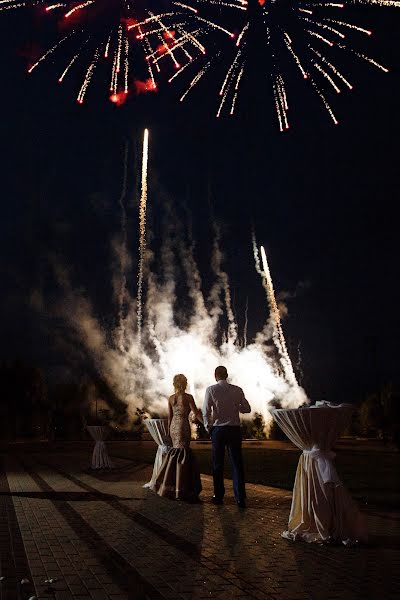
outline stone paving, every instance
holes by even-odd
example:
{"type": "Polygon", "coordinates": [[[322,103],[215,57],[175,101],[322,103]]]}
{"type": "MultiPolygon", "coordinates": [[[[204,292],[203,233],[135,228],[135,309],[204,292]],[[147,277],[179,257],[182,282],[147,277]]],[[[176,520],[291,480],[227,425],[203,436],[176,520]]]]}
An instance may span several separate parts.
{"type": "Polygon", "coordinates": [[[248,508],[241,512],[234,503],[229,481],[225,504],[217,507],[211,504],[212,485],[210,477],[203,476],[203,504],[191,505],[160,498],[141,486],[151,477],[151,467],[115,457],[116,470],[106,473],[95,473],[88,470],[89,457],[82,450],[69,453],[2,455],[0,462],[0,547],[1,565],[0,600],[27,600],[31,598],[62,600],[165,600],[241,599],[248,598],[277,600],[336,599],[392,599],[400,597],[400,513],[368,510],[367,516],[371,537],[369,546],[350,548],[294,544],[281,538],[280,534],[286,525],[292,496],[287,491],[248,484],[248,508]]]}

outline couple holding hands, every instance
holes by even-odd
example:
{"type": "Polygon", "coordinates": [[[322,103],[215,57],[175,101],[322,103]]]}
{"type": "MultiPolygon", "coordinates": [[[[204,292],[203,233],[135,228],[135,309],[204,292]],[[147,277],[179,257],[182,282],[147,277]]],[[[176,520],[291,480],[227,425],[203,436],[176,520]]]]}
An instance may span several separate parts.
{"type": "Polygon", "coordinates": [[[251,413],[251,408],[241,388],[227,382],[228,372],[224,366],[219,366],[214,370],[217,384],[207,387],[202,412],[196,406],[192,395],[186,393],[187,379],[182,373],[175,376],[173,382],[175,392],[168,400],[169,415],[168,420],[169,432],[173,445],[165,457],[156,481],[152,487],[159,495],[174,499],[196,502],[202,489],[198,464],[190,447],[191,433],[189,418],[191,411],[198,420],[202,421],[212,440],[212,465],[214,488],[214,494],[211,500],[214,504],[222,504],[225,492],[224,483],[224,460],[226,447],[231,461],[234,493],[239,508],[245,508],[245,485],[241,445],[240,413],[251,413]]]}

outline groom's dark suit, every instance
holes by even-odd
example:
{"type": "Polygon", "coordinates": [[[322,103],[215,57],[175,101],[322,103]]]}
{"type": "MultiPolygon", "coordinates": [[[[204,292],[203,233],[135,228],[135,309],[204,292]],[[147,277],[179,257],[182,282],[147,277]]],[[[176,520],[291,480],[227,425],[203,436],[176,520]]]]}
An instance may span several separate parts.
{"type": "Polygon", "coordinates": [[[236,501],[240,504],[244,504],[246,495],[241,447],[240,413],[249,413],[251,408],[241,388],[230,384],[225,380],[219,380],[216,384],[207,388],[203,407],[203,414],[204,426],[211,435],[213,451],[213,468],[214,494],[216,501],[222,501],[225,491],[223,478],[225,450],[227,447],[232,467],[233,485],[236,501]]]}

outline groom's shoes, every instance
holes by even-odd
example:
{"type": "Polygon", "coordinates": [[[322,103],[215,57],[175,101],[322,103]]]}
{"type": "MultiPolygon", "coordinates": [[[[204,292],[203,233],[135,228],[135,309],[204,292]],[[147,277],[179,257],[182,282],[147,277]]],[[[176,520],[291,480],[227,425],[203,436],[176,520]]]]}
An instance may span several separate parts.
{"type": "Polygon", "coordinates": [[[216,505],[222,505],[223,503],[223,499],[221,498],[219,498],[214,495],[211,499],[211,502],[216,505]]]}
{"type": "Polygon", "coordinates": [[[245,509],[246,507],[246,505],[245,500],[241,500],[237,501],[237,506],[241,509],[245,509]]]}

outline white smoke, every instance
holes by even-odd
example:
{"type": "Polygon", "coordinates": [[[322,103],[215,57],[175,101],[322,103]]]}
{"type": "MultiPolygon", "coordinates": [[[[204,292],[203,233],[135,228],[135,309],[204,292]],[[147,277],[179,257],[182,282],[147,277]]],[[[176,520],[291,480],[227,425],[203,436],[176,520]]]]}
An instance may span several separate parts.
{"type": "MultiPolygon", "coordinates": [[[[189,388],[198,406],[202,405],[206,387],[214,383],[215,366],[222,364],[227,367],[230,381],[242,387],[252,407],[252,411],[261,413],[267,425],[272,421],[267,408],[277,401],[284,407],[296,407],[307,401],[304,391],[293,379],[286,379],[277,353],[273,351],[273,326],[271,322],[244,347],[237,343],[237,329],[230,306],[229,277],[222,267],[223,257],[218,240],[214,243],[212,267],[217,280],[207,301],[204,296],[200,273],[193,255],[193,243],[185,244],[179,231],[171,225],[161,250],[160,265],[156,265],[158,256],[148,252],[146,256],[146,284],[141,341],[139,345],[137,322],[137,303],[128,293],[124,294],[124,316],[111,331],[105,331],[95,313],[92,303],[83,294],[72,289],[66,270],[57,269],[57,278],[63,290],[63,301],[59,309],[80,346],[84,346],[99,372],[118,398],[127,404],[129,414],[133,415],[137,407],[145,407],[150,413],[165,414],[167,409],[167,399],[172,392],[172,378],[177,373],[183,373],[188,377],[189,388]],[[182,266],[190,302],[177,296],[176,287],[177,276],[182,277],[182,272],[178,270],[178,262],[182,266]],[[228,331],[221,341],[218,324],[223,316],[228,325],[228,331]],[[150,268],[152,267],[162,265],[160,275],[150,268]],[[182,310],[186,313],[182,320],[182,310]],[[180,325],[183,319],[186,325],[180,325]]],[[[118,248],[126,256],[127,248],[118,248]]],[[[123,265],[131,263],[125,258],[123,265]]],[[[121,306],[117,300],[117,313],[121,306]]]]}
{"type": "MultiPolygon", "coordinates": [[[[206,300],[199,268],[194,257],[194,242],[190,231],[184,231],[169,202],[163,202],[163,210],[167,217],[164,229],[164,238],[159,256],[146,247],[150,232],[146,226],[147,202],[148,130],[144,134],[142,165],[141,194],[139,208],[139,250],[137,298],[132,297],[128,289],[128,271],[133,263],[128,250],[127,215],[124,203],[127,186],[128,150],[125,146],[123,184],[119,202],[121,210],[121,237],[113,243],[114,263],[113,285],[116,322],[113,327],[104,327],[96,315],[93,305],[82,291],[78,291],[72,286],[68,271],[55,265],[56,276],[63,293],[63,300],[58,304],[57,316],[62,316],[80,353],[83,347],[98,371],[118,399],[127,405],[128,414],[133,416],[137,408],[145,408],[149,413],[166,414],[167,398],[172,392],[172,381],[175,374],[183,373],[188,377],[189,388],[198,406],[202,405],[206,387],[214,383],[214,368],[222,364],[227,367],[231,382],[242,387],[254,411],[262,414],[268,429],[271,418],[268,408],[277,402],[283,407],[296,407],[308,401],[304,391],[298,384],[287,350],[267,260],[263,248],[261,264],[254,234],[253,245],[256,272],[260,275],[266,294],[270,315],[265,325],[252,342],[248,341],[248,302],[246,302],[244,345],[240,345],[238,328],[232,306],[229,276],[225,269],[219,228],[214,224],[211,265],[214,281],[206,300]],[[183,278],[186,284],[187,299],[181,289],[183,278]],[[227,330],[221,335],[223,327],[227,330]]],[[[40,304],[39,298],[32,298],[33,303],[40,304]]]]}

